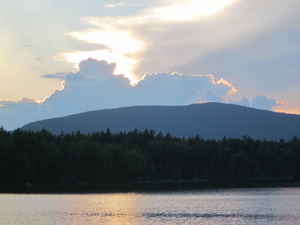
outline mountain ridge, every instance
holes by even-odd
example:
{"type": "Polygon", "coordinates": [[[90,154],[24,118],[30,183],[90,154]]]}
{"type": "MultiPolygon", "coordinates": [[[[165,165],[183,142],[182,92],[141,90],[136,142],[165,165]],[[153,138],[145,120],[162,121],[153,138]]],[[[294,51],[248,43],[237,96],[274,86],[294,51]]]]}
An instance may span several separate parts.
{"type": "Polygon", "coordinates": [[[198,135],[205,139],[220,139],[224,137],[233,138],[240,138],[246,135],[255,139],[278,140],[283,139],[287,140],[291,139],[295,136],[300,136],[300,116],[291,114],[280,113],[252,108],[238,105],[222,103],[203,103],[183,106],[133,106],[110,109],[95,110],[63,117],[55,118],[33,122],[25,125],[20,129],[27,130],[38,130],[45,129],[55,134],[76,132],[79,131],[86,134],[96,132],[104,131],[108,128],[114,133],[131,131],[135,129],[141,130],[152,129],[157,132],[168,133],[174,136],[181,137],[190,137],[198,135]]]}

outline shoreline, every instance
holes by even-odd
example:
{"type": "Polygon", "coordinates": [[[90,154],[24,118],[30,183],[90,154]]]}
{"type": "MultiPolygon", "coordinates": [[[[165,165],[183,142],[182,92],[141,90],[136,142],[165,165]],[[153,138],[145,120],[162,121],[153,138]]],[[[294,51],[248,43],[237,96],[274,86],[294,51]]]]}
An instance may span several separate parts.
{"type": "Polygon", "coordinates": [[[96,193],[100,194],[111,193],[155,192],[170,191],[194,191],[208,189],[218,189],[241,188],[300,188],[300,181],[291,179],[274,178],[270,179],[242,180],[238,182],[232,183],[228,181],[224,182],[219,180],[211,181],[200,180],[176,181],[164,181],[119,183],[91,184],[80,182],[77,184],[71,184],[67,185],[61,184],[29,184],[29,183],[22,185],[5,185],[0,187],[0,194],[83,194],[96,193]]]}

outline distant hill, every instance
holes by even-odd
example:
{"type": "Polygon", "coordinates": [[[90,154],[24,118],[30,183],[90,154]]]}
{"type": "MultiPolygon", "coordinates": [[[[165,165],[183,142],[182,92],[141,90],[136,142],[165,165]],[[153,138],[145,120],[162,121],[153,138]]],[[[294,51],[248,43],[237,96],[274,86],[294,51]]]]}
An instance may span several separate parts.
{"type": "Polygon", "coordinates": [[[77,132],[88,133],[104,131],[108,128],[114,133],[122,131],[131,131],[136,128],[142,131],[146,129],[151,129],[166,134],[168,131],[172,136],[183,137],[189,137],[199,135],[205,139],[220,139],[224,137],[238,138],[247,135],[254,139],[278,140],[282,138],[286,140],[290,140],[295,136],[300,137],[300,116],[298,115],[279,113],[230,104],[216,103],[205,103],[201,104],[194,104],[186,106],[138,106],[92,111],[68,116],[59,118],[50,119],[29,123],[21,128],[25,130],[37,130],[46,129],[55,134],[77,132]]]}

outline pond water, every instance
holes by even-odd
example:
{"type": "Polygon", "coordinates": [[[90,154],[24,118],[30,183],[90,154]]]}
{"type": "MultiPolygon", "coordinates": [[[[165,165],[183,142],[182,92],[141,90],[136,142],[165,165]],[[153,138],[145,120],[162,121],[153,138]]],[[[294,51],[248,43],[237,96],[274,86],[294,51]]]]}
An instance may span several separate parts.
{"type": "Polygon", "coordinates": [[[115,224],[224,224],[300,224],[300,188],[251,188],[247,189],[212,189],[193,191],[159,192],[135,193],[82,194],[0,194],[0,224],[115,224]]]}

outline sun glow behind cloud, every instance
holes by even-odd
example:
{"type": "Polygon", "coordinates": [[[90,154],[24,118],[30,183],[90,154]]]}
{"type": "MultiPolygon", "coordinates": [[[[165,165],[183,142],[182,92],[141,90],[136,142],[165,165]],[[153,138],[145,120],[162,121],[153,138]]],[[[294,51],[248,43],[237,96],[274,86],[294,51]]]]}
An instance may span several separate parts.
{"type": "Polygon", "coordinates": [[[165,0],[154,6],[142,9],[136,16],[122,17],[86,17],[82,18],[82,22],[88,25],[94,26],[97,28],[71,32],[68,35],[75,39],[85,43],[98,44],[106,48],[90,51],[80,51],[76,50],[69,52],[60,54],[56,59],[74,63],[76,68],[81,61],[91,57],[100,60],[105,60],[111,63],[113,62],[117,64],[116,70],[116,74],[122,74],[131,80],[131,84],[136,84],[138,80],[135,70],[143,59],[139,53],[146,51],[149,46],[154,43],[149,43],[142,38],[135,35],[136,26],[146,26],[152,23],[158,24],[167,22],[178,23],[194,20],[200,17],[210,16],[217,13],[225,7],[237,1],[238,0],[194,0],[184,1],[180,0],[174,1],[165,0]]]}
{"type": "Polygon", "coordinates": [[[58,56],[57,59],[64,59],[75,64],[77,68],[79,63],[83,60],[90,58],[94,58],[100,60],[105,60],[110,63],[117,62],[117,66],[115,70],[116,74],[123,74],[130,79],[133,84],[137,82],[134,78],[132,71],[135,66],[136,62],[130,55],[142,50],[145,44],[141,41],[131,36],[130,32],[124,31],[110,30],[88,29],[89,30],[74,32],[70,33],[69,35],[76,39],[87,43],[96,44],[103,44],[107,47],[105,49],[90,51],[74,51],[67,53],[63,53],[58,56]]]}
{"type": "Polygon", "coordinates": [[[275,112],[284,113],[292,114],[296,114],[300,115],[300,110],[295,108],[292,108],[290,107],[288,102],[279,100],[275,102],[279,104],[279,105],[275,107],[273,107],[273,109],[275,112]]]}

